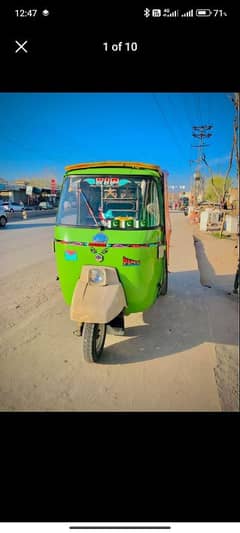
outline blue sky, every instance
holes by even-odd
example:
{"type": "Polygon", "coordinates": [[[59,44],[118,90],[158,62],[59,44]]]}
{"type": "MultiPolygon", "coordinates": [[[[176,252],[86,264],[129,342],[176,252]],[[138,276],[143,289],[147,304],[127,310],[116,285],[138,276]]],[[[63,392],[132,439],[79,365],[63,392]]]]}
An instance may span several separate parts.
{"type": "MultiPolygon", "coordinates": [[[[208,161],[215,173],[226,174],[232,144],[233,130],[234,107],[227,93],[0,93],[0,177],[9,180],[24,178],[56,177],[60,184],[66,165],[81,162],[109,160],[118,160],[135,161],[157,164],[169,171],[169,185],[184,185],[188,190],[195,167],[188,162],[197,158],[197,148],[191,148],[191,144],[198,144],[192,136],[192,125],[213,124],[212,136],[205,152],[208,161]]],[[[234,176],[236,167],[235,162],[231,175],[234,176]]],[[[206,174],[207,168],[203,165],[202,169],[206,174]]]]}

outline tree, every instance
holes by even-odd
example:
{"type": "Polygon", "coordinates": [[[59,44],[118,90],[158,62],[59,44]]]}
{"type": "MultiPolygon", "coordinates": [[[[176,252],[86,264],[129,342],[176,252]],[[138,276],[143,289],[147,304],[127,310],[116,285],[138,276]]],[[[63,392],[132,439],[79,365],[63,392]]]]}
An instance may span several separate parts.
{"type": "Polygon", "coordinates": [[[232,179],[228,178],[227,177],[226,184],[225,183],[225,177],[220,175],[216,175],[211,178],[207,179],[206,182],[204,194],[204,200],[208,200],[216,203],[220,203],[222,201],[224,194],[224,185],[227,192],[228,192],[231,187],[232,183],[232,179]]]}

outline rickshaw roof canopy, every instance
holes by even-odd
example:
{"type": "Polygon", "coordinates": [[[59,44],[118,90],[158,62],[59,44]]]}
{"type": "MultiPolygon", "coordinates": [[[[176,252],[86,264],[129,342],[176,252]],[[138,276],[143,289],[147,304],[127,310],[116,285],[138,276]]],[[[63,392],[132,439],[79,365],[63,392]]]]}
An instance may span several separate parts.
{"type": "Polygon", "coordinates": [[[144,163],[136,162],[108,161],[104,161],[104,162],[82,163],[71,165],[65,167],[65,170],[68,171],[84,169],[91,168],[122,167],[130,168],[143,169],[155,170],[161,173],[162,172],[160,167],[156,165],[144,163]]]}

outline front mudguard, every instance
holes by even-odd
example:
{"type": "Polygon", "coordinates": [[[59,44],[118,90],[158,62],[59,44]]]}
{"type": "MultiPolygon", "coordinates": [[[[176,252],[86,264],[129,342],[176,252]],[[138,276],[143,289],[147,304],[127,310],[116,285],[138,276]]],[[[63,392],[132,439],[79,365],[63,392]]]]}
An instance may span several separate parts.
{"type": "Polygon", "coordinates": [[[116,270],[111,267],[96,267],[91,265],[89,266],[84,266],[82,269],[81,275],[75,287],[70,308],[70,316],[71,320],[81,323],[95,323],[102,324],[111,322],[127,305],[126,299],[123,288],[119,280],[116,270]],[[104,284],[91,284],[89,281],[89,271],[92,269],[96,270],[98,268],[105,273],[105,280],[104,284]]]}

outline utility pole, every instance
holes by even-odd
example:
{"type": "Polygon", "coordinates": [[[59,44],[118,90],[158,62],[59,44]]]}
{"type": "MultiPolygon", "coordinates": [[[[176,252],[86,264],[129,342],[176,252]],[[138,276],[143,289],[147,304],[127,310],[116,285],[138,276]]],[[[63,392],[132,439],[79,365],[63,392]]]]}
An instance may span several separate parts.
{"type": "MultiPolygon", "coordinates": [[[[234,145],[236,158],[237,170],[237,176],[238,190],[239,192],[240,178],[240,159],[239,148],[240,138],[239,134],[240,124],[240,93],[234,93],[234,105],[235,109],[234,128],[234,145]]],[[[238,199],[237,208],[237,214],[239,217],[239,201],[238,199]]]]}
{"type": "Polygon", "coordinates": [[[212,136],[211,130],[213,126],[209,124],[208,125],[196,126],[192,127],[193,131],[192,135],[200,141],[200,144],[191,146],[198,149],[197,158],[196,160],[192,160],[191,163],[197,163],[196,171],[193,176],[192,191],[194,198],[194,206],[198,205],[197,204],[197,199],[200,194],[202,195],[204,191],[204,179],[201,174],[200,169],[201,163],[204,159],[205,155],[203,149],[210,145],[205,143],[205,140],[212,136]]]}
{"type": "Polygon", "coordinates": [[[227,180],[229,176],[233,161],[234,152],[235,152],[236,158],[237,178],[238,186],[239,188],[240,174],[240,168],[239,145],[239,140],[240,118],[240,93],[234,93],[230,98],[234,105],[235,111],[233,126],[233,140],[230,157],[229,164],[225,179],[223,190],[223,201],[225,201],[226,194],[227,188],[227,180]]]}
{"type": "MultiPolygon", "coordinates": [[[[240,174],[239,170],[240,166],[239,155],[239,113],[240,93],[235,93],[231,99],[234,104],[235,109],[235,113],[233,127],[233,141],[228,169],[227,171],[223,188],[223,196],[222,201],[223,207],[226,200],[227,184],[227,180],[231,170],[232,166],[234,152],[235,150],[237,168],[237,172],[238,188],[239,186],[239,174],[240,174]]],[[[223,230],[224,226],[225,217],[225,213],[224,213],[221,226],[220,233],[220,237],[222,237],[223,230]]],[[[237,213],[239,216],[239,202],[237,205],[237,213]]],[[[237,277],[239,274],[239,263],[238,265],[237,277]]]]}
{"type": "Polygon", "coordinates": [[[239,145],[239,140],[240,116],[240,93],[234,93],[234,104],[236,112],[235,121],[234,120],[235,136],[235,149],[237,165],[238,186],[239,186],[240,172],[240,166],[239,145]]]}

